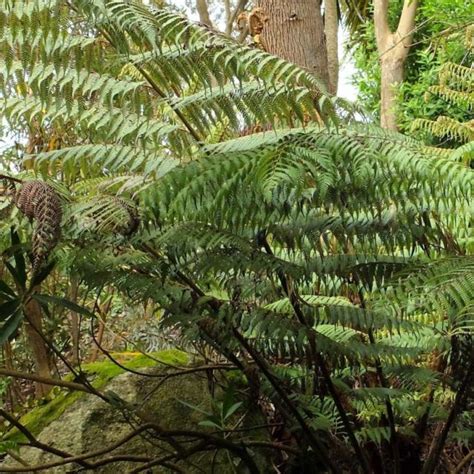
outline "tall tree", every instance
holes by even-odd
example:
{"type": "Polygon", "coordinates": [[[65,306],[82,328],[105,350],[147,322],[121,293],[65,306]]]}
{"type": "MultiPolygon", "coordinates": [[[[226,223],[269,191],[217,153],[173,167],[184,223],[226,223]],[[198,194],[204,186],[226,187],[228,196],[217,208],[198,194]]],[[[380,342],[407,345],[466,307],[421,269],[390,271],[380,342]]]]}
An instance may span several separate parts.
{"type": "Polygon", "coordinates": [[[269,52],[294,63],[304,68],[312,73],[317,77],[328,87],[329,83],[328,60],[323,19],[320,0],[302,0],[298,2],[289,2],[285,0],[256,0],[256,7],[262,9],[265,20],[261,36],[262,46],[269,52]]]}
{"type": "Polygon", "coordinates": [[[338,40],[339,40],[338,31],[339,24],[338,5],[338,0],[325,0],[324,5],[324,29],[327,46],[328,76],[328,91],[332,94],[337,94],[338,87],[339,71],[338,40]]]}
{"type": "Polygon", "coordinates": [[[396,113],[397,86],[403,81],[405,63],[411,46],[415,27],[415,17],[418,5],[418,0],[405,0],[396,31],[392,32],[389,23],[388,14],[389,0],[375,0],[374,5],[374,21],[377,46],[381,68],[381,108],[380,112],[381,126],[391,130],[397,130],[396,113]]]}

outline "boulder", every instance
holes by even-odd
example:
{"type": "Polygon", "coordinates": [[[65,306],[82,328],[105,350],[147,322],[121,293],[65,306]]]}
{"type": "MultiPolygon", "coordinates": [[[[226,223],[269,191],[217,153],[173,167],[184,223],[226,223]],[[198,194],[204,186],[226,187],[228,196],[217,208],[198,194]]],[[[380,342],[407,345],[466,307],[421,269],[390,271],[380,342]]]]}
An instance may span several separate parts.
{"type": "MultiPolygon", "coordinates": [[[[150,420],[159,424],[164,429],[199,431],[213,431],[198,424],[208,416],[204,413],[212,411],[212,398],[209,392],[208,379],[203,371],[167,378],[160,377],[167,368],[161,365],[139,369],[147,376],[122,371],[108,361],[85,366],[90,377],[94,369],[97,378],[95,384],[105,393],[117,398],[117,403],[111,404],[92,394],[62,393],[50,402],[56,405],[55,409],[49,409],[44,426],[35,418],[44,413],[48,403],[31,411],[24,423],[37,433],[37,439],[43,443],[75,455],[92,452],[111,446],[128,435],[140,422],[128,408],[123,408],[122,400],[146,414],[150,420]]],[[[229,455],[223,450],[197,453],[187,460],[175,463],[186,473],[227,473],[246,472],[238,463],[238,459],[229,455]]],[[[171,450],[169,444],[155,439],[145,432],[108,453],[91,459],[95,462],[114,456],[139,456],[154,459],[162,456],[171,450]]],[[[22,447],[17,455],[30,466],[43,465],[61,460],[59,456],[29,447],[22,447]]],[[[127,473],[140,466],[143,462],[124,460],[95,468],[94,472],[108,474],[127,473]]],[[[56,474],[86,472],[79,464],[72,464],[50,467],[41,472],[56,474]]],[[[158,355],[161,360],[173,361],[173,365],[180,364],[186,361],[186,356],[178,351],[167,351],[158,355]]],[[[239,411],[238,416],[247,413],[243,425],[248,427],[262,424],[262,418],[247,408],[239,411]]],[[[268,471],[269,463],[262,454],[254,452],[261,473],[268,471]]],[[[0,467],[21,467],[14,459],[7,457],[0,467]]],[[[156,473],[174,472],[163,467],[155,467],[143,472],[156,473]]],[[[19,440],[20,433],[13,433],[5,439],[19,440]]],[[[260,430],[258,437],[265,440],[265,432],[260,430]]],[[[134,371],[140,365],[134,361],[134,371]]],[[[251,431],[254,438],[256,433],[251,431]]]]}

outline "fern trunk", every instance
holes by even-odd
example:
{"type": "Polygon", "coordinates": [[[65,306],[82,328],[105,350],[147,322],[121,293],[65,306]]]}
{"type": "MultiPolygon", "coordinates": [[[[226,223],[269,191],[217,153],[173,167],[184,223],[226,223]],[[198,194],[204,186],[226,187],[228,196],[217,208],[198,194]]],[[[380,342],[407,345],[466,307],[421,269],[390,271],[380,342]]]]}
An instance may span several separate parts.
{"type": "MultiPolygon", "coordinates": [[[[25,305],[24,310],[26,321],[25,330],[29,345],[32,352],[35,368],[35,372],[38,376],[46,378],[51,378],[51,369],[49,353],[48,349],[42,335],[42,314],[40,305],[37,300],[32,299],[25,305]]],[[[48,394],[52,386],[36,382],[35,391],[36,398],[42,398],[48,394]]]]}

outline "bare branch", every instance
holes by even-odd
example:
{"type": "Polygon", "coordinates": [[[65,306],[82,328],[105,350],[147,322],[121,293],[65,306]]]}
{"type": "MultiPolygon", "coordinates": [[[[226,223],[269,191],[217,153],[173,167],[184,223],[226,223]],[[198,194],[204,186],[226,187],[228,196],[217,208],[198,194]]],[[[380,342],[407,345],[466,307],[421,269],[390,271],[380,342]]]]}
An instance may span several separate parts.
{"type": "Polygon", "coordinates": [[[210,17],[208,5],[207,0],[196,0],[196,8],[199,15],[200,21],[202,23],[212,28],[213,28],[213,24],[210,17]]]}
{"type": "Polygon", "coordinates": [[[27,373],[17,372],[17,371],[0,368],[0,375],[10,377],[22,379],[29,380],[47,385],[58,386],[66,388],[73,390],[80,391],[87,393],[92,393],[88,388],[81,384],[67,381],[48,378],[27,373]]]}
{"type": "Polygon", "coordinates": [[[413,36],[415,29],[415,21],[416,13],[418,5],[418,0],[405,0],[403,8],[398,27],[396,33],[397,37],[400,38],[403,45],[404,46],[403,51],[405,57],[407,55],[412,42],[413,36]]]}
{"type": "Polygon", "coordinates": [[[388,41],[392,33],[391,32],[388,22],[388,0],[374,0],[374,22],[376,39],[377,45],[379,52],[385,51],[388,41]]]}

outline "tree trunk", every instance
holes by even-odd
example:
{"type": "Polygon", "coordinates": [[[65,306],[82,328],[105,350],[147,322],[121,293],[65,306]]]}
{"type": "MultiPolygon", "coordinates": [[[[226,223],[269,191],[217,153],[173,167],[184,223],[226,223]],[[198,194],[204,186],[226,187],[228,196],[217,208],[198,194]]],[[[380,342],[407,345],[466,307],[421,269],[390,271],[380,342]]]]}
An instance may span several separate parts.
{"type": "Polygon", "coordinates": [[[338,90],[339,68],[338,43],[338,28],[339,24],[338,19],[338,11],[337,0],[325,0],[324,5],[324,26],[327,48],[328,74],[328,89],[330,93],[336,95],[338,90]]]}
{"type": "Polygon", "coordinates": [[[96,340],[98,344],[94,346],[90,361],[95,362],[99,355],[99,351],[102,346],[103,339],[106,326],[106,322],[109,311],[110,311],[113,299],[113,290],[107,300],[103,303],[98,305],[97,309],[100,317],[99,322],[99,326],[98,331],[96,336],[96,340]]]}
{"type": "MultiPolygon", "coordinates": [[[[11,379],[6,395],[6,405],[8,405],[10,410],[14,411],[19,404],[23,402],[21,390],[16,379],[11,379]]],[[[10,342],[8,340],[3,346],[3,353],[4,367],[8,370],[15,370],[14,363],[14,356],[12,347],[10,342]]]]}
{"type": "Polygon", "coordinates": [[[388,22],[388,0],[375,0],[374,5],[374,21],[376,38],[381,67],[381,107],[380,111],[381,121],[381,126],[390,130],[397,131],[397,113],[396,109],[397,93],[398,87],[403,80],[404,70],[405,63],[412,43],[415,26],[415,17],[418,4],[418,0],[405,0],[397,29],[393,34],[390,29],[388,22]]]}
{"type": "Polygon", "coordinates": [[[213,27],[213,24],[210,18],[209,10],[207,2],[207,0],[196,0],[196,7],[200,20],[200,22],[210,27],[213,27]]]}
{"type": "Polygon", "coordinates": [[[270,53],[292,62],[297,65],[306,69],[313,74],[327,87],[329,82],[327,54],[320,0],[272,0],[256,0],[256,8],[262,8],[267,21],[264,24],[261,36],[261,42],[265,50],[270,53]]]}
{"type": "Polygon", "coordinates": [[[405,61],[387,54],[387,58],[382,58],[381,65],[381,102],[380,117],[381,127],[390,130],[397,131],[397,112],[396,108],[398,96],[398,87],[403,80],[404,72],[404,67],[405,61]]]}
{"type": "MultiPolygon", "coordinates": [[[[49,350],[41,335],[42,331],[42,315],[41,308],[37,300],[31,299],[25,306],[24,311],[26,320],[25,325],[25,329],[28,340],[33,356],[35,367],[35,373],[42,377],[51,378],[51,370],[49,350]]],[[[36,383],[35,390],[36,398],[42,398],[51,390],[52,386],[39,383],[36,383]]]]}

